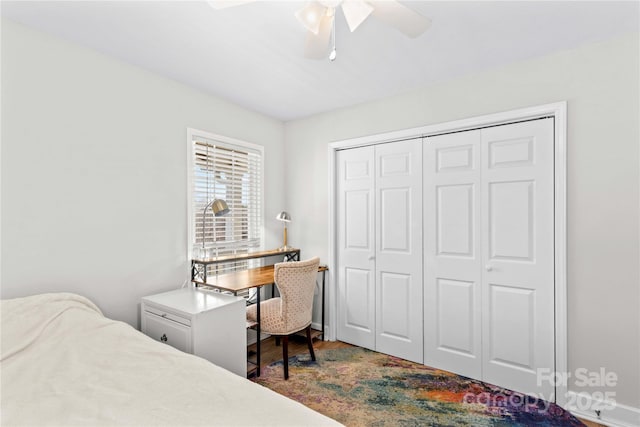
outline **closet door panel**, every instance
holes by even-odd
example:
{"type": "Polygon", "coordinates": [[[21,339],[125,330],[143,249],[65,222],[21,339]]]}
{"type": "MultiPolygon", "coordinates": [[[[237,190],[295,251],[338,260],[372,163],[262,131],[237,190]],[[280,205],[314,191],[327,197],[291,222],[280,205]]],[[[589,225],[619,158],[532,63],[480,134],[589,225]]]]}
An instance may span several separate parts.
{"type": "Polygon", "coordinates": [[[483,319],[483,380],[525,393],[542,393],[550,400],[555,388],[547,381],[539,384],[537,372],[540,367],[554,370],[554,162],[553,118],[532,121],[482,129],[482,190],[486,198],[483,208],[483,308],[485,315],[483,319]]]}
{"type": "Polygon", "coordinates": [[[450,185],[439,185],[436,189],[436,223],[435,227],[437,248],[436,253],[441,256],[453,256],[474,257],[474,210],[475,201],[473,184],[452,184],[450,185]]]}
{"type": "Polygon", "coordinates": [[[375,349],[375,233],[374,209],[375,205],[374,178],[374,147],[364,147],[337,152],[337,163],[338,171],[337,187],[338,257],[337,275],[338,299],[338,318],[337,339],[371,349],[375,349]]]}
{"type": "Polygon", "coordinates": [[[424,363],[428,365],[474,378],[481,378],[481,263],[479,234],[480,220],[480,131],[469,131],[427,138],[424,148],[424,227],[425,231],[424,250],[424,320],[425,324],[424,363]]]}
{"type": "Polygon", "coordinates": [[[376,350],[421,363],[423,359],[422,281],[422,208],[421,139],[377,145],[375,153],[376,163],[376,312],[376,350]]]}
{"type": "Polygon", "coordinates": [[[488,214],[489,238],[488,242],[490,260],[518,261],[529,262],[533,261],[534,227],[535,203],[534,199],[535,187],[535,181],[528,179],[494,182],[488,183],[488,214]]]}
{"type": "Polygon", "coordinates": [[[411,340],[411,334],[412,328],[410,316],[412,309],[411,305],[412,289],[412,281],[411,275],[384,272],[380,274],[380,294],[377,296],[384,302],[380,304],[381,310],[378,315],[380,328],[379,335],[390,339],[411,340]]]}
{"type": "Polygon", "coordinates": [[[476,286],[474,282],[446,279],[438,279],[436,285],[436,295],[437,305],[436,309],[437,319],[437,335],[436,340],[439,350],[469,357],[474,357],[474,352],[477,347],[474,341],[474,303],[476,299],[476,286]]]}
{"type": "Polygon", "coordinates": [[[411,188],[405,187],[403,188],[395,188],[383,189],[379,191],[380,203],[380,243],[379,247],[380,253],[387,254],[410,254],[412,250],[411,227],[412,214],[411,210],[412,204],[412,192],[411,188]]]}
{"type": "Polygon", "coordinates": [[[362,333],[369,334],[373,332],[371,326],[371,312],[369,303],[373,288],[373,276],[369,270],[345,267],[344,274],[344,300],[345,304],[344,321],[345,327],[349,328],[362,333]]]}

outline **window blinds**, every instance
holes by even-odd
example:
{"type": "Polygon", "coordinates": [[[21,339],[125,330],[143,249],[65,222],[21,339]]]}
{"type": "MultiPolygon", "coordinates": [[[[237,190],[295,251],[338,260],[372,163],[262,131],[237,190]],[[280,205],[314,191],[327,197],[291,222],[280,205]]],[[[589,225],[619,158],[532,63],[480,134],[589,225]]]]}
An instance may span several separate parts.
{"type": "MultiPolygon", "coordinates": [[[[197,136],[194,136],[192,142],[193,163],[192,192],[192,245],[194,254],[201,253],[203,244],[210,256],[245,252],[261,246],[262,196],[262,152],[247,147],[197,136]],[[213,199],[222,199],[228,204],[230,211],[226,216],[215,217],[210,208],[204,209],[213,199]]],[[[230,267],[225,265],[224,270],[230,267]]]]}

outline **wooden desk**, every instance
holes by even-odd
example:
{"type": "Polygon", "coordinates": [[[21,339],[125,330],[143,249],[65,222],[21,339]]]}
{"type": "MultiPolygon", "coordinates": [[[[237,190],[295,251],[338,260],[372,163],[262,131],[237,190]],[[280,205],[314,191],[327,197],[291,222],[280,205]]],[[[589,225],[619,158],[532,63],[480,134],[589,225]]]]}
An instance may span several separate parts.
{"type": "MultiPolygon", "coordinates": [[[[257,288],[274,283],[274,265],[269,265],[245,270],[241,270],[207,277],[206,282],[194,280],[195,285],[206,285],[222,291],[232,292],[235,296],[239,292],[253,288],[257,288]]],[[[260,376],[260,291],[256,292],[257,314],[258,322],[256,326],[257,334],[256,352],[257,366],[257,376],[260,376]]],[[[322,340],[325,338],[324,331],[325,317],[324,319],[325,305],[325,273],[328,269],[327,266],[322,265],[318,267],[318,272],[322,272],[322,340]]]]}
{"type": "Polygon", "coordinates": [[[194,283],[207,285],[224,291],[228,291],[236,294],[241,291],[274,283],[274,265],[270,265],[260,267],[209,276],[205,282],[194,280],[194,283]]]}
{"type": "Polygon", "coordinates": [[[281,256],[286,261],[300,261],[300,249],[291,248],[286,250],[275,249],[260,251],[254,251],[246,253],[224,255],[208,258],[193,258],[191,261],[191,280],[195,283],[204,283],[208,282],[207,267],[211,265],[249,260],[277,256],[281,256]]]}

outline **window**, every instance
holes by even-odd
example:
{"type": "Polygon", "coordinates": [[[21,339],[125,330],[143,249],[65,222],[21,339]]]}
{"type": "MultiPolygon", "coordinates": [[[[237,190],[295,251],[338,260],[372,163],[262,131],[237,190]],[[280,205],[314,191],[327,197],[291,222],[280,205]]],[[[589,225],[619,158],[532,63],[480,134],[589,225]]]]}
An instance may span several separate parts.
{"type": "MultiPolygon", "coordinates": [[[[256,145],[200,131],[189,129],[188,134],[190,168],[189,185],[190,257],[209,257],[218,255],[243,253],[262,247],[262,218],[263,148],[256,145]],[[215,217],[210,207],[204,208],[215,199],[223,199],[227,204],[230,211],[227,215],[215,217]]],[[[218,266],[224,270],[234,266],[218,266]]]]}

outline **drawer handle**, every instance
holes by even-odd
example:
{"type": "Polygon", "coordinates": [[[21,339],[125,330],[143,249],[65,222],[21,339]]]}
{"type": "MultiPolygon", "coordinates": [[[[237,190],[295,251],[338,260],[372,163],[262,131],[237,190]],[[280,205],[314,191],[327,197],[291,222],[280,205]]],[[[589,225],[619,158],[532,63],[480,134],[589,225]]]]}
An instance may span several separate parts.
{"type": "Polygon", "coordinates": [[[166,342],[167,341],[167,337],[166,334],[163,334],[161,338],[159,339],[163,342],[166,342]]]}

